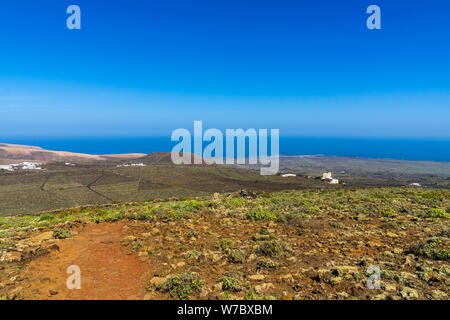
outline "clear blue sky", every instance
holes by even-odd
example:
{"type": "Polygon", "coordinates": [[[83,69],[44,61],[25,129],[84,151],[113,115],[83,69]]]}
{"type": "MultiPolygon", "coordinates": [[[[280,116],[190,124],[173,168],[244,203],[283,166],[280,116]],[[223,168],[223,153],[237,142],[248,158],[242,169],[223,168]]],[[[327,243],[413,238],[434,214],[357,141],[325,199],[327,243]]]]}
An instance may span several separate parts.
{"type": "Polygon", "coordinates": [[[450,138],[450,2],[446,0],[415,1],[411,0],[328,0],[289,1],[207,0],[120,0],[74,0],[42,1],[14,0],[0,3],[0,137],[41,136],[132,136],[169,135],[174,128],[183,127],[192,129],[193,120],[204,120],[204,127],[231,128],[278,128],[284,136],[450,138]],[[71,31],[66,28],[66,7],[71,4],[80,5],[82,12],[82,31],[71,31]],[[366,8],[372,4],[380,5],[382,15],[382,30],[366,29],[366,8]]]}

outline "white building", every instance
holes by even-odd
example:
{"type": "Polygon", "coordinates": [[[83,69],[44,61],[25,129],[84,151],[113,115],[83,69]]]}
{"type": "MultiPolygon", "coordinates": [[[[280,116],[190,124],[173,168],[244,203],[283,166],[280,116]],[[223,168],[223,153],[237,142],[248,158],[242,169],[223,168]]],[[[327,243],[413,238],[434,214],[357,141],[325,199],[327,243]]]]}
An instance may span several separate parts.
{"type": "Polygon", "coordinates": [[[417,187],[421,187],[423,186],[419,183],[412,183],[410,184],[408,185],[410,186],[417,187]]]}
{"type": "Polygon", "coordinates": [[[323,173],[323,175],[321,179],[323,181],[328,181],[329,184],[333,184],[335,185],[339,184],[339,180],[338,179],[334,179],[331,172],[326,172],[328,173],[323,173]]]}
{"type": "Polygon", "coordinates": [[[41,166],[40,168],[41,163],[35,162],[22,162],[24,163],[16,164],[4,165],[0,165],[0,170],[12,171],[21,170],[19,169],[26,170],[42,170],[41,166]]]}
{"type": "Polygon", "coordinates": [[[134,164],[129,164],[117,165],[117,167],[144,167],[147,166],[143,163],[135,163],[137,164],[132,163],[134,164]]]}
{"type": "Polygon", "coordinates": [[[296,177],[296,174],[282,174],[281,177],[296,177]]]}

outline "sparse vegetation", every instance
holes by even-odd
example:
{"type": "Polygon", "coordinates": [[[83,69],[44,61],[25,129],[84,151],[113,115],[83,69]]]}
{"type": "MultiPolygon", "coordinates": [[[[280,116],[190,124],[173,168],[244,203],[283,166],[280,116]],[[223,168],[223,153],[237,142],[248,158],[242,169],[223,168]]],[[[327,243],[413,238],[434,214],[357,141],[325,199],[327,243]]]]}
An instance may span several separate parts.
{"type": "Polygon", "coordinates": [[[185,258],[188,259],[193,258],[195,259],[202,255],[202,252],[199,251],[194,249],[195,250],[191,250],[185,254],[185,258]]]}
{"type": "Polygon", "coordinates": [[[231,263],[243,263],[245,258],[243,253],[242,251],[238,249],[233,249],[235,250],[232,250],[228,258],[231,263]]]}
{"type": "Polygon", "coordinates": [[[223,251],[230,249],[234,246],[234,241],[231,240],[226,238],[222,238],[224,239],[220,239],[218,246],[219,249],[223,251]]]}
{"type": "Polygon", "coordinates": [[[444,241],[438,238],[433,238],[424,243],[420,243],[412,245],[407,251],[407,253],[411,253],[418,256],[422,256],[430,259],[439,260],[449,260],[450,256],[450,248],[446,245],[444,241]]]}
{"type": "Polygon", "coordinates": [[[263,220],[274,221],[278,220],[278,219],[277,215],[273,212],[267,209],[261,208],[256,208],[247,213],[247,217],[248,219],[253,220],[263,220]]]}
{"type": "Polygon", "coordinates": [[[64,229],[55,229],[53,233],[53,237],[56,239],[65,239],[71,237],[71,233],[68,231],[64,229]]]}
{"type": "Polygon", "coordinates": [[[258,261],[257,265],[258,269],[274,269],[278,268],[278,264],[273,261],[270,259],[266,257],[265,257],[258,261]]]}
{"type": "Polygon", "coordinates": [[[422,212],[420,215],[423,218],[429,219],[433,220],[439,218],[448,218],[450,217],[450,213],[447,212],[443,209],[437,208],[433,208],[422,212]]]}
{"type": "Polygon", "coordinates": [[[258,294],[257,295],[253,289],[248,289],[248,291],[247,289],[244,297],[244,300],[261,300],[261,298],[258,294]]]}
{"type": "MultiPolygon", "coordinates": [[[[26,249],[22,256],[12,249],[17,245],[22,251],[24,241],[45,232],[50,239],[54,229],[56,238],[70,237],[69,231],[80,236],[84,229],[118,228],[121,237],[107,246],[120,242],[120,254],[126,254],[142,263],[150,265],[155,279],[147,293],[154,299],[305,299],[372,299],[378,294],[390,299],[400,299],[417,295],[405,287],[416,290],[420,299],[434,299],[445,297],[448,276],[449,240],[448,234],[450,220],[446,217],[450,202],[450,190],[407,188],[382,188],[288,191],[269,193],[220,194],[210,198],[154,200],[94,207],[75,208],[33,216],[0,217],[0,255],[10,259],[29,259],[26,249]],[[371,265],[380,265],[383,282],[381,291],[366,291],[357,287],[367,279],[366,269],[371,265]],[[434,291],[430,294],[430,283],[434,291]]],[[[12,276],[0,269],[0,282],[3,273],[7,282],[12,276]]],[[[44,246],[51,250],[51,241],[44,246]]],[[[34,248],[31,252],[45,253],[34,248]]],[[[32,240],[33,245],[41,241],[32,240]]]]}
{"type": "Polygon", "coordinates": [[[344,228],[344,225],[343,224],[339,222],[333,221],[334,222],[330,222],[330,226],[334,228],[338,228],[339,229],[344,228]]]}
{"type": "Polygon", "coordinates": [[[264,241],[259,244],[258,251],[259,254],[270,257],[279,257],[285,254],[286,252],[286,248],[284,244],[276,240],[272,239],[273,240],[264,241]]]}
{"type": "Polygon", "coordinates": [[[160,290],[169,293],[170,297],[178,299],[188,299],[193,295],[191,294],[199,293],[203,287],[203,281],[199,280],[197,277],[190,273],[180,273],[182,274],[175,275],[162,285],[157,288],[160,290]]]}
{"type": "Polygon", "coordinates": [[[243,285],[240,279],[235,275],[229,274],[225,274],[219,279],[222,283],[222,290],[232,292],[239,292],[243,289],[243,285]]]}

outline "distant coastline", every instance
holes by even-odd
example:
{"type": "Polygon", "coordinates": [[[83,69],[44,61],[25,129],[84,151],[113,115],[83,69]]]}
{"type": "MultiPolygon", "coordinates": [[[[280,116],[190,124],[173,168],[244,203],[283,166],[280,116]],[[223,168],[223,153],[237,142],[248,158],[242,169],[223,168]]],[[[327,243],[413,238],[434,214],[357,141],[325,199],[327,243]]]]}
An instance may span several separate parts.
{"type": "MultiPolygon", "coordinates": [[[[308,155],[321,155],[366,158],[424,161],[450,161],[450,140],[400,139],[339,138],[317,138],[295,137],[280,137],[280,154],[289,156],[308,155]]],[[[113,154],[169,152],[176,143],[170,141],[170,137],[149,137],[79,138],[37,138],[6,138],[0,142],[5,143],[39,146],[47,150],[61,151],[79,153],[100,155],[113,154]]]]}

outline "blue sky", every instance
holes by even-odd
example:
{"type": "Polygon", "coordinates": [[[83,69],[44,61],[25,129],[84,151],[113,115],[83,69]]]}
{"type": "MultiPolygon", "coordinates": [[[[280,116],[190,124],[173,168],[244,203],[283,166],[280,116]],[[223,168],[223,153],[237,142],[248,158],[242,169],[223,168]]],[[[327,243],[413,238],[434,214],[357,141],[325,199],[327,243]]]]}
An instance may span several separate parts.
{"type": "Polygon", "coordinates": [[[192,129],[193,120],[203,120],[205,127],[228,128],[279,128],[281,136],[450,138],[450,3],[444,0],[418,1],[397,0],[297,1],[198,0],[110,1],[102,0],[40,1],[17,0],[0,3],[0,137],[125,136],[166,136],[179,127],[192,129]],[[82,30],[71,31],[66,28],[66,8],[72,4],[80,5],[82,13],[82,30]],[[381,6],[382,30],[366,29],[366,8],[373,3],[381,6]]]}

